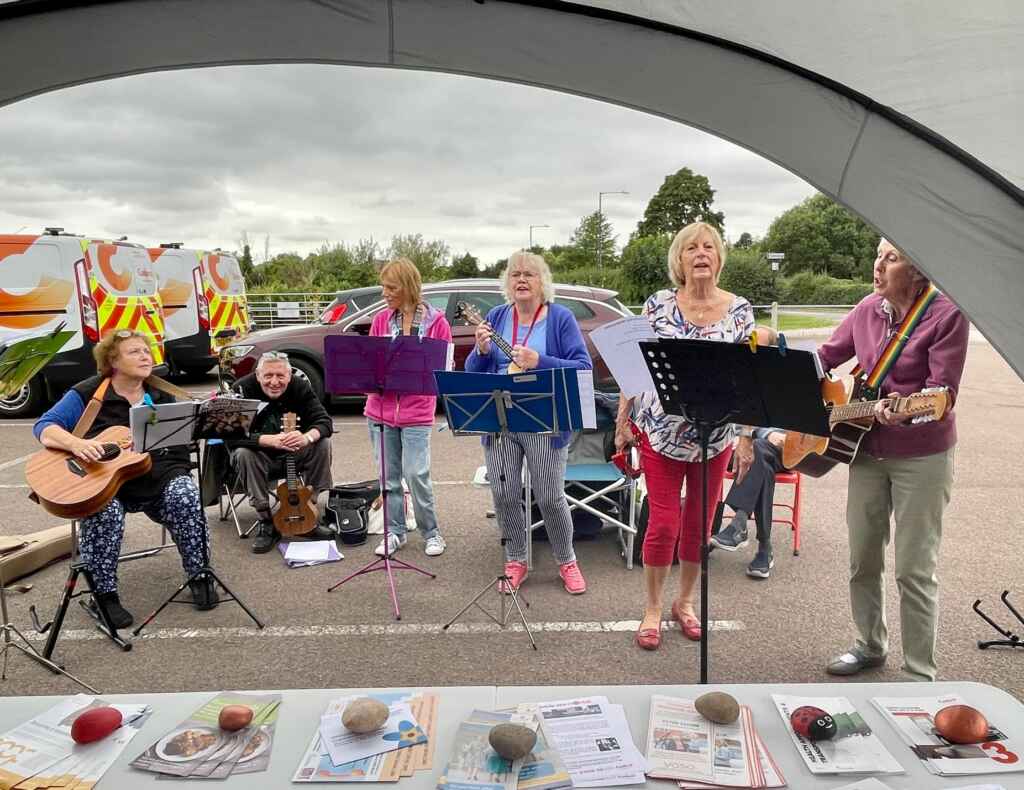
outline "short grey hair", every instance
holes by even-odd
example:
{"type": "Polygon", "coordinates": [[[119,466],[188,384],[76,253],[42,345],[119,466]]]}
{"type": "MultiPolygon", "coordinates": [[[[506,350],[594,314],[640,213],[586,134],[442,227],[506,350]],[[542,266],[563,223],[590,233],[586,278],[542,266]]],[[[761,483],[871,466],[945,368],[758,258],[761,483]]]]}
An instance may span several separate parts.
{"type": "Polygon", "coordinates": [[[508,303],[513,302],[513,293],[511,288],[509,276],[514,267],[528,264],[537,269],[541,281],[543,302],[549,303],[554,301],[555,295],[552,275],[550,269],[543,256],[531,252],[520,250],[509,256],[507,265],[503,271],[501,277],[502,291],[508,303]]]}
{"type": "Polygon", "coordinates": [[[267,362],[275,363],[280,362],[285,364],[290,372],[293,370],[286,352],[269,351],[261,354],[257,362],[255,370],[259,372],[267,362]]]}

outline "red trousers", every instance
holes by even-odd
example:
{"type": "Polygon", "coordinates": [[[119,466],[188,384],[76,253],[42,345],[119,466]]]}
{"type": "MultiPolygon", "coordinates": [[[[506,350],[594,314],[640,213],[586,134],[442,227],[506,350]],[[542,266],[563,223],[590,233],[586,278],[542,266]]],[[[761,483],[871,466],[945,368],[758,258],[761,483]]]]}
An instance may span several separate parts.
{"type": "MultiPolygon", "coordinates": [[[[700,462],[684,462],[667,457],[654,451],[645,433],[640,440],[641,463],[646,482],[649,511],[648,524],[643,543],[643,563],[652,566],[671,566],[677,541],[679,560],[699,564],[701,547],[700,527],[702,503],[702,475],[700,462]],[[684,479],[687,495],[681,509],[680,500],[684,479]]],[[[708,518],[704,528],[708,538],[716,506],[721,498],[724,474],[732,454],[731,446],[708,460],[708,518]]]]}

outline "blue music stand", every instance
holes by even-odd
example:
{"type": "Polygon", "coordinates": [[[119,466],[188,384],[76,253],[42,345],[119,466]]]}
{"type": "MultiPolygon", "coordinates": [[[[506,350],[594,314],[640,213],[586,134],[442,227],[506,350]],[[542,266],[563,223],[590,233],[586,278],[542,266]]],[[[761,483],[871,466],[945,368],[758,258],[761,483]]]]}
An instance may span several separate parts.
{"type": "MultiPolygon", "coordinates": [[[[325,338],[325,387],[331,393],[377,393],[382,396],[386,392],[401,394],[437,395],[433,371],[446,368],[449,344],[441,339],[404,336],[396,338],[353,335],[330,335],[325,338]]],[[[392,568],[399,570],[412,570],[434,579],[435,574],[410,563],[392,557],[389,551],[389,530],[385,430],[381,421],[379,432],[380,489],[382,493],[384,532],[384,556],[355,571],[328,588],[328,593],[357,576],[382,570],[386,573],[395,619],[400,621],[401,617],[392,568]]]]}
{"type": "MultiPolygon", "coordinates": [[[[437,388],[443,403],[450,428],[455,435],[491,435],[494,441],[502,441],[510,432],[530,432],[546,435],[583,429],[583,419],[576,368],[556,368],[512,374],[493,374],[436,371],[437,388]]],[[[502,628],[515,608],[535,651],[537,647],[520,602],[522,596],[511,586],[509,577],[502,573],[492,580],[449,621],[442,628],[446,630],[474,605],[502,628]],[[507,596],[499,590],[500,616],[496,617],[478,602],[493,586],[496,590],[501,583],[510,592],[507,596]]],[[[526,528],[528,550],[531,545],[529,506],[531,495],[529,467],[526,463],[524,479],[527,508],[526,528]]],[[[530,608],[524,597],[521,603],[530,608]]]]}

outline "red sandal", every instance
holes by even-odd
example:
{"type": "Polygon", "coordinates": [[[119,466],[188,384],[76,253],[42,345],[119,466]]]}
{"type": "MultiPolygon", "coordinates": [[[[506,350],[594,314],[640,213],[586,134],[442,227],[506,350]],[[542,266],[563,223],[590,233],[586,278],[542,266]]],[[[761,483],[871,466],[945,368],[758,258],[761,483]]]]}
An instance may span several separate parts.
{"type": "Polygon", "coordinates": [[[696,618],[689,615],[682,615],[679,611],[677,602],[673,602],[671,609],[672,616],[680,625],[683,635],[688,639],[692,641],[701,641],[703,635],[700,621],[696,618]]]}
{"type": "Polygon", "coordinates": [[[641,628],[636,632],[635,639],[636,644],[642,649],[650,651],[656,650],[660,647],[661,641],[661,624],[659,620],[658,628],[641,628]]]}

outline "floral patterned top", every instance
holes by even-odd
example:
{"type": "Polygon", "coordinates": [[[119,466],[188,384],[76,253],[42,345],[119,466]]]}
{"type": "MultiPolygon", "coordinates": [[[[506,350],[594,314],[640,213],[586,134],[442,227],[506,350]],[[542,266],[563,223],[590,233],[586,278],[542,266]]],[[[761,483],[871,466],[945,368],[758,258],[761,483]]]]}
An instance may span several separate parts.
{"type": "MultiPolygon", "coordinates": [[[[749,338],[755,327],[753,308],[745,298],[735,295],[723,319],[706,326],[697,326],[686,320],[679,309],[676,300],[677,289],[663,289],[651,296],[645,303],[642,311],[659,337],[709,340],[727,342],[743,342],[749,338]]],[[[656,393],[652,391],[638,396],[634,404],[635,422],[647,436],[653,449],[660,454],[678,461],[695,462],[700,460],[701,452],[698,434],[695,428],[682,417],[666,414],[656,393]]],[[[709,457],[715,457],[731,444],[734,434],[733,425],[727,425],[713,431],[708,451],[709,457]]]]}

